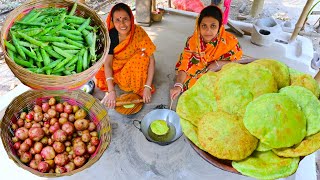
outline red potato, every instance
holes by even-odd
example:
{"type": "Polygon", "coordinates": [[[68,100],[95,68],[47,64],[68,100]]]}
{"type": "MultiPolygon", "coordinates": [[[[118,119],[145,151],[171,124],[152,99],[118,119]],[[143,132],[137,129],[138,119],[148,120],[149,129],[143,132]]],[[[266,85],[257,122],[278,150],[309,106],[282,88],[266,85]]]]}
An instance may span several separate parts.
{"type": "Polygon", "coordinates": [[[15,150],[16,148],[16,150],[20,149],[21,142],[15,142],[13,146],[15,150]]]}
{"type": "Polygon", "coordinates": [[[50,121],[50,125],[54,125],[57,121],[58,123],[58,119],[56,118],[51,118],[50,121]]]}
{"type": "Polygon", "coordinates": [[[15,136],[13,137],[12,138],[13,143],[15,143],[19,141],[19,138],[15,136]]]}
{"type": "Polygon", "coordinates": [[[57,114],[56,110],[52,109],[49,109],[48,112],[47,112],[50,118],[55,118],[57,114]]]}
{"type": "Polygon", "coordinates": [[[30,161],[29,166],[30,167],[33,169],[38,170],[38,166],[40,162],[40,161],[34,159],[30,161]]]}
{"type": "Polygon", "coordinates": [[[74,113],[75,113],[80,109],[78,105],[74,105],[72,106],[73,112],[74,113]]]}
{"type": "Polygon", "coordinates": [[[68,156],[65,154],[57,154],[59,155],[55,156],[54,160],[55,164],[59,166],[62,166],[66,165],[69,161],[68,156]]]}
{"type": "Polygon", "coordinates": [[[20,159],[22,163],[26,163],[25,164],[30,162],[32,158],[32,156],[30,152],[23,152],[21,155],[20,159]]]}
{"type": "Polygon", "coordinates": [[[42,157],[40,154],[35,154],[34,157],[34,159],[38,161],[42,161],[43,158],[42,157]]]}
{"type": "Polygon", "coordinates": [[[91,135],[89,133],[86,133],[82,134],[81,138],[83,142],[87,142],[86,143],[90,141],[91,141],[91,135]]]}
{"type": "Polygon", "coordinates": [[[60,174],[67,172],[66,168],[65,167],[57,166],[56,165],[55,172],[55,173],[60,174]]]}
{"type": "Polygon", "coordinates": [[[71,105],[65,105],[64,108],[64,112],[68,114],[69,114],[73,113],[73,109],[71,105]]]}
{"type": "Polygon", "coordinates": [[[90,154],[94,154],[96,150],[96,147],[92,145],[88,145],[87,148],[87,152],[90,154]]]}
{"type": "Polygon", "coordinates": [[[55,155],[56,155],[54,150],[53,147],[49,146],[47,146],[43,148],[41,152],[41,157],[42,155],[43,159],[47,160],[51,160],[54,159],[55,155]]]}
{"type": "Polygon", "coordinates": [[[73,149],[75,155],[80,156],[84,155],[86,151],[86,147],[84,142],[80,141],[81,142],[76,142],[78,143],[74,144],[73,149]]]}
{"type": "Polygon", "coordinates": [[[78,109],[80,110],[76,111],[75,115],[75,119],[77,120],[80,119],[84,119],[87,115],[86,111],[83,109],[78,109]]]}
{"type": "Polygon", "coordinates": [[[91,132],[95,130],[96,128],[96,126],[94,122],[90,122],[89,125],[88,130],[91,132]]]}
{"type": "Polygon", "coordinates": [[[41,128],[42,127],[40,123],[33,123],[31,127],[36,127],[41,128]]]}
{"type": "Polygon", "coordinates": [[[67,141],[63,144],[67,147],[71,146],[71,142],[69,141],[67,141]]]}
{"type": "Polygon", "coordinates": [[[89,121],[85,119],[79,119],[75,118],[77,119],[74,124],[76,130],[81,131],[86,130],[89,126],[89,121]]]}
{"type": "Polygon", "coordinates": [[[74,170],[75,168],[75,164],[72,162],[70,162],[63,167],[65,167],[67,172],[70,172],[74,170]]]}
{"type": "Polygon", "coordinates": [[[48,138],[48,145],[51,146],[54,142],[51,138],[48,138]]]}
{"type": "Polygon", "coordinates": [[[57,151],[58,155],[59,153],[63,153],[65,151],[65,147],[63,143],[59,142],[57,142],[57,141],[53,143],[53,147],[56,153],[57,151]]]}
{"type": "Polygon", "coordinates": [[[36,154],[34,148],[32,146],[29,151],[32,155],[36,154]]]}
{"type": "Polygon", "coordinates": [[[49,164],[47,162],[43,161],[41,161],[38,165],[38,170],[43,173],[45,173],[49,171],[49,164]]]}
{"type": "Polygon", "coordinates": [[[55,110],[60,113],[63,113],[64,111],[64,105],[61,103],[57,103],[59,104],[56,104],[55,110]]]}
{"type": "Polygon", "coordinates": [[[43,137],[40,141],[43,145],[47,145],[48,143],[48,137],[43,137]]]}
{"type": "Polygon", "coordinates": [[[68,119],[69,115],[68,113],[62,112],[64,113],[60,113],[60,118],[64,118],[68,119]]]}
{"type": "Polygon", "coordinates": [[[20,115],[20,119],[24,120],[26,117],[27,113],[26,112],[22,112],[20,115]]]}
{"type": "Polygon", "coordinates": [[[95,146],[97,146],[100,142],[98,137],[91,137],[91,139],[90,143],[95,146]]]}
{"type": "Polygon", "coordinates": [[[32,127],[32,123],[30,122],[26,122],[24,125],[25,128],[30,129],[32,127]]]}
{"type": "Polygon", "coordinates": [[[53,135],[53,140],[56,141],[63,142],[67,140],[67,133],[64,131],[60,129],[56,131],[53,135]]]}
{"type": "Polygon", "coordinates": [[[44,115],[43,120],[44,121],[46,122],[51,120],[51,118],[47,112],[42,114],[44,115]]]}
{"type": "Polygon", "coordinates": [[[19,149],[24,152],[25,152],[29,151],[30,147],[28,144],[24,142],[24,143],[21,144],[19,149]]]}
{"type": "Polygon", "coordinates": [[[56,99],[52,97],[52,98],[49,99],[48,104],[51,106],[56,104],[56,99]]]}
{"type": "Polygon", "coordinates": [[[31,110],[26,116],[26,119],[33,120],[34,116],[34,112],[33,114],[31,110]]]}
{"type": "Polygon", "coordinates": [[[58,120],[61,125],[66,124],[64,123],[68,122],[68,119],[64,117],[60,117],[59,120],[58,120]]]}
{"type": "Polygon", "coordinates": [[[33,148],[36,154],[41,153],[42,147],[43,149],[43,144],[40,142],[35,142],[35,143],[33,148]]]}
{"type": "Polygon", "coordinates": [[[32,127],[34,128],[30,128],[29,133],[28,133],[31,140],[35,141],[39,141],[44,137],[45,133],[42,128],[38,127],[32,127]]]}
{"type": "Polygon", "coordinates": [[[43,125],[44,127],[49,128],[50,126],[50,122],[49,121],[45,121],[43,125]]]}
{"type": "Polygon", "coordinates": [[[43,103],[41,107],[42,107],[42,111],[44,112],[47,112],[48,111],[50,107],[48,103],[44,102],[46,103],[43,103]]]}
{"type": "Polygon", "coordinates": [[[38,105],[35,105],[33,109],[33,110],[35,113],[40,112],[42,113],[42,107],[38,105]]]}
{"type": "Polygon", "coordinates": [[[68,119],[70,122],[74,122],[75,120],[75,115],[73,114],[69,114],[68,119]]]}
{"type": "Polygon", "coordinates": [[[66,132],[67,135],[71,135],[75,132],[75,128],[73,124],[74,123],[68,122],[64,123],[62,126],[62,130],[66,132]]]}
{"type": "Polygon", "coordinates": [[[20,128],[16,130],[15,135],[18,139],[23,140],[27,139],[28,137],[28,129],[24,127],[20,127],[20,128]]]}
{"type": "Polygon", "coordinates": [[[17,120],[17,124],[19,127],[23,127],[24,125],[24,120],[20,118],[20,119],[17,120]]]}
{"type": "Polygon", "coordinates": [[[28,138],[23,142],[29,145],[31,147],[33,145],[33,141],[29,138],[28,138]]]}
{"type": "Polygon", "coordinates": [[[80,167],[84,165],[86,161],[86,159],[82,156],[76,156],[74,159],[74,164],[78,167],[80,167]]]}
{"type": "Polygon", "coordinates": [[[43,128],[42,126],[43,132],[44,130],[45,135],[48,135],[46,136],[50,135],[50,133],[49,128],[48,128],[44,126],[43,128]]]}
{"type": "Polygon", "coordinates": [[[60,129],[60,126],[58,122],[55,123],[55,124],[49,127],[49,131],[52,135],[53,134],[58,130],[60,129]]]}
{"type": "Polygon", "coordinates": [[[45,162],[47,162],[50,168],[54,168],[55,166],[54,160],[53,159],[51,160],[45,160],[45,162]]]}
{"type": "Polygon", "coordinates": [[[34,116],[34,120],[37,122],[41,122],[43,120],[44,116],[42,112],[35,112],[34,116]]]}
{"type": "Polygon", "coordinates": [[[98,133],[95,131],[91,132],[90,135],[94,137],[98,137],[98,133]]]}

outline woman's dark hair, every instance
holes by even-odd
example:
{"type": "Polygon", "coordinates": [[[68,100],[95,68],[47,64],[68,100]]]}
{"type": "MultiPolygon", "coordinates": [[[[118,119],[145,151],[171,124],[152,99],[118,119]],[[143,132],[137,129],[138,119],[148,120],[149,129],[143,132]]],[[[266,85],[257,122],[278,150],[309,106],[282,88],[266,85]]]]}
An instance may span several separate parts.
{"type": "Polygon", "coordinates": [[[204,8],[200,13],[200,15],[198,19],[198,26],[200,26],[200,24],[203,18],[206,17],[212,17],[219,21],[219,27],[221,26],[222,22],[222,12],[219,7],[215,6],[208,6],[204,8]]]}
{"type": "Polygon", "coordinates": [[[110,13],[111,13],[112,20],[113,18],[114,12],[117,11],[123,10],[126,11],[130,18],[130,19],[132,18],[131,15],[131,10],[129,6],[123,3],[119,3],[115,5],[112,9],[110,13]]]}

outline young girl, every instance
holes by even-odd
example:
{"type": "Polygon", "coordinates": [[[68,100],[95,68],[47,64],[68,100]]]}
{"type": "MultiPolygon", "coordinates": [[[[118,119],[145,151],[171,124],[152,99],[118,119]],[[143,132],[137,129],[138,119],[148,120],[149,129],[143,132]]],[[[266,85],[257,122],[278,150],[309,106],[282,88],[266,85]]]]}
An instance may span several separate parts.
{"type": "Polygon", "coordinates": [[[170,91],[170,95],[171,99],[174,99],[184,91],[192,87],[201,76],[209,70],[218,70],[222,65],[232,61],[241,59],[242,55],[242,51],[236,37],[230,33],[226,32],[224,27],[222,24],[222,19],[223,15],[220,9],[216,6],[208,6],[201,11],[196,23],[195,31],[192,36],[187,39],[186,45],[176,65],[176,71],[177,73],[175,86],[170,91]]]}

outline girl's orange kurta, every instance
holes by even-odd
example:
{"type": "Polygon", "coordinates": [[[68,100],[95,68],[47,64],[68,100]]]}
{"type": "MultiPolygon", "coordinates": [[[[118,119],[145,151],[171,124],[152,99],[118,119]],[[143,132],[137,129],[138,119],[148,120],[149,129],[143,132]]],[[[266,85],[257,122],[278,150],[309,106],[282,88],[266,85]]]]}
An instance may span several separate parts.
{"type": "MultiPolygon", "coordinates": [[[[119,85],[120,89],[127,91],[132,91],[135,93],[142,95],[143,90],[147,79],[149,63],[150,59],[149,58],[154,52],[157,49],[145,31],[139,26],[134,24],[134,19],[131,11],[131,28],[130,33],[125,40],[121,42],[116,46],[114,50],[112,67],[113,73],[114,82],[119,85]]],[[[104,70],[103,66],[96,75],[97,82],[97,86],[102,90],[107,91],[106,79],[104,70]]],[[[111,20],[111,12],[107,19],[108,30],[112,29],[114,26],[111,20]]],[[[156,89],[154,87],[152,92],[156,89]]]]}
{"type": "Polygon", "coordinates": [[[184,90],[191,88],[195,83],[203,74],[207,72],[207,67],[212,63],[219,60],[231,60],[229,61],[239,60],[242,56],[242,51],[239,44],[237,39],[232,33],[226,32],[224,26],[221,26],[218,33],[216,37],[212,39],[209,43],[205,43],[203,39],[200,35],[200,30],[196,21],[196,27],[194,32],[192,36],[188,38],[184,49],[176,65],[176,71],[182,71],[186,72],[187,76],[184,82],[184,90]]]}

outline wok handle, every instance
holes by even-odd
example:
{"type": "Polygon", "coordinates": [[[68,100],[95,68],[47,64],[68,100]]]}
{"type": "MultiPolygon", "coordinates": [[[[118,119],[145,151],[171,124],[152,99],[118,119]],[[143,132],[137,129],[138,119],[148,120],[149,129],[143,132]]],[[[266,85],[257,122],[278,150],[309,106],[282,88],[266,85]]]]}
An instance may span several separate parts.
{"type": "Polygon", "coordinates": [[[140,132],[141,130],[141,121],[137,120],[133,120],[133,125],[138,129],[139,129],[140,132]],[[137,125],[138,122],[139,125],[137,125]]]}
{"type": "Polygon", "coordinates": [[[143,102],[143,99],[135,99],[137,100],[129,101],[124,101],[116,102],[116,106],[121,106],[129,104],[135,104],[143,102]]]}

